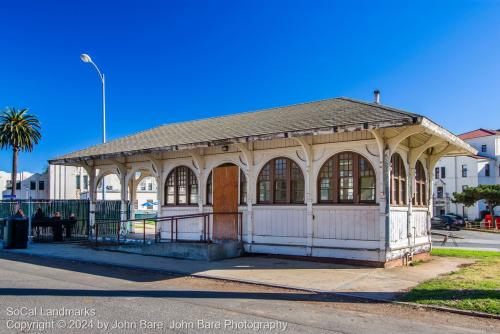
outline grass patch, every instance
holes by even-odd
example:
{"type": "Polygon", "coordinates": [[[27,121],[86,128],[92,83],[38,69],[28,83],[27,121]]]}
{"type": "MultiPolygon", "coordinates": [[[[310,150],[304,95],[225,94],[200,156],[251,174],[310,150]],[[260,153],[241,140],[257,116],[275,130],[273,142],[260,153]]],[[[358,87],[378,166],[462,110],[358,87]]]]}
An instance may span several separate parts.
{"type": "Polygon", "coordinates": [[[402,301],[415,302],[415,303],[444,306],[467,310],[477,311],[500,315],[500,252],[451,249],[436,249],[432,251],[432,255],[439,256],[448,256],[477,259],[475,263],[462,268],[457,271],[420,284],[402,297],[402,301]]]}

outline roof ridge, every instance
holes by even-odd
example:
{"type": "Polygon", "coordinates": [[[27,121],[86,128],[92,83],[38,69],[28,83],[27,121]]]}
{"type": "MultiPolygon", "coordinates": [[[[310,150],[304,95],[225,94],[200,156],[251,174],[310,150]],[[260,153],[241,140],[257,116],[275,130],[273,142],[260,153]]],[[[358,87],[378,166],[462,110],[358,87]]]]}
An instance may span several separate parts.
{"type": "Polygon", "coordinates": [[[339,97],[339,99],[341,99],[360,104],[367,105],[374,107],[400,113],[405,115],[408,116],[408,115],[417,116],[423,117],[423,115],[418,114],[406,111],[401,109],[389,107],[381,104],[369,102],[367,102],[351,98],[345,97],[339,97]]]}

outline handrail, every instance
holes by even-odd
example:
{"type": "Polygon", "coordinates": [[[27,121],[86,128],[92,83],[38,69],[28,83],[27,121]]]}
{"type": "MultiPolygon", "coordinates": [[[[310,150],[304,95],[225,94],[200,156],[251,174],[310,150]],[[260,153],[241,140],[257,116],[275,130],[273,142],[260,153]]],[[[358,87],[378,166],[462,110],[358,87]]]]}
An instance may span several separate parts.
{"type": "Polygon", "coordinates": [[[146,244],[146,221],[154,221],[155,225],[155,242],[161,241],[161,235],[157,235],[157,226],[158,222],[170,222],[170,241],[178,241],[179,232],[178,229],[178,222],[186,219],[197,218],[203,218],[202,235],[202,240],[205,242],[211,242],[210,233],[210,215],[237,215],[238,219],[236,223],[237,232],[236,230],[237,237],[241,242],[243,239],[243,212],[204,212],[202,213],[198,213],[155,217],[145,218],[138,218],[122,220],[104,219],[98,219],[95,223],[95,241],[98,243],[99,225],[110,224],[116,224],[117,232],[117,243],[120,243],[120,232],[122,223],[142,221],[143,223],[143,243],[146,244]]]}

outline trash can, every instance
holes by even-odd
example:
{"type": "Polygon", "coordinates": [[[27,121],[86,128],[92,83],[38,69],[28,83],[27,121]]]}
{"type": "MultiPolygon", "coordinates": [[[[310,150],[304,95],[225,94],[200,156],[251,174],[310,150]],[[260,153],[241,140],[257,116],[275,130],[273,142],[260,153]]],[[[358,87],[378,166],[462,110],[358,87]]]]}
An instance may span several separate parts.
{"type": "Polygon", "coordinates": [[[4,238],[3,247],[13,249],[20,249],[27,248],[28,242],[28,220],[24,218],[18,217],[12,217],[8,218],[5,223],[4,230],[4,238]]]}
{"type": "Polygon", "coordinates": [[[61,221],[60,220],[56,220],[52,222],[53,241],[55,242],[59,242],[63,241],[63,226],[61,221]]]}

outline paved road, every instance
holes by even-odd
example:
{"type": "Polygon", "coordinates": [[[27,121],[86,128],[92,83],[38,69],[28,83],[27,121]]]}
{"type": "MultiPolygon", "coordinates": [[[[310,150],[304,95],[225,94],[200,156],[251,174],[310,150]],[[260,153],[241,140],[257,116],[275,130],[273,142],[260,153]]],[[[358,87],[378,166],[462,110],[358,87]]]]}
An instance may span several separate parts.
{"type": "MultiPolygon", "coordinates": [[[[175,277],[157,273],[85,264],[64,260],[47,259],[17,254],[0,253],[0,333],[21,332],[7,327],[31,326],[46,327],[45,333],[88,333],[105,332],[116,333],[139,332],[209,332],[220,333],[233,332],[262,333],[279,332],[281,328],[287,333],[440,333],[500,333],[500,321],[409,308],[404,306],[380,303],[369,303],[348,299],[328,297],[294,291],[190,277],[175,277]],[[254,331],[254,326],[276,326],[275,330],[254,331]],[[121,329],[111,329],[116,320],[121,329]],[[145,326],[156,327],[157,331],[141,328],[145,326]],[[220,326],[222,329],[207,329],[207,326],[220,326]],[[74,325],[78,328],[60,328],[74,325]],[[170,329],[173,322],[178,328],[170,329]],[[237,331],[238,326],[247,327],[237,331]],[[77,329],[84,325],[87,329],[77,329]]],[[[35,329],[26,332],[40,332],[35,329]]]]}
{"type": "Polygon", "coordinates": [[[432,230],[433,235],[432,240],[435,247],[440,247],[443,240],[443,235],[435,235],[438,234],[444,234],[448,235],[450,234],[455,237],[456,247],[451,238],[448,238],[448,243],[443,247],[455,247],[475,249],[482,250],[493,250],[500,251],[500,233],[492,233],[472,231],[465,230],[455,231],[450,231],[435,229],[432,230]]]}

